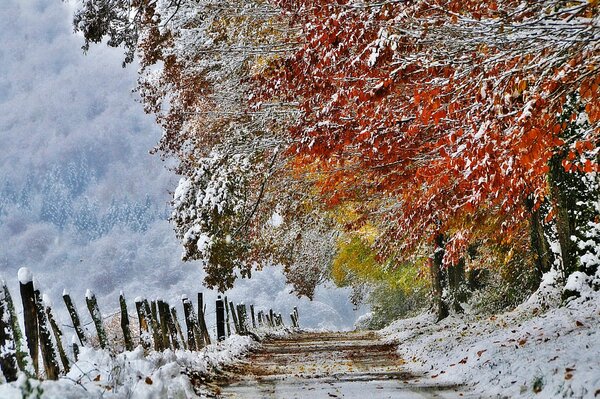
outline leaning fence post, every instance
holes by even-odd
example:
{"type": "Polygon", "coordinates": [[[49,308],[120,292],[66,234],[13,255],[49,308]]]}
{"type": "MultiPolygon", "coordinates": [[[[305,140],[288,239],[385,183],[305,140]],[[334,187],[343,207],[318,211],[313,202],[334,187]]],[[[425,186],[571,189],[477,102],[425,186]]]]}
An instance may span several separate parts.
{"type": "Polygon", "coordinates": [[[56,347],[58,351],[65,373],[68,373],[70,369],[69,365],[69,361],[66,355],[62,342],[62,336],[63,334],[58,325],[55,319],[51,309],[51,303],[49,298],[45,294],[43,300],[45,307],[45,312],[54,336],[55,337],[56,347]]]}
{"type": "Polygon", "coordinates": [[[102,321],[102,317],[100,312],[95,294],[89,289],[86,292],[86,301],[87,307],[96,328],[100,346],[103,350],[108,344],[108,340],[102,321]]]}
{"type": "Polygon", "coordinates": [[[76,308],[69,294],[66,289],[63,292],[63,298],[74,327],[76,333],[81,345],[83,346],[87,343],[87,339],[81,325],[78,313],[76,308]]]}
{"type": "Polygon", "coordinates": [[[165,302],[161,299],[157,299],[157,311],[160,318],[160,323],[161,339],[163,343],[163,349],[171,348],[170,338],[169,335],[167,318],[168,310],[168,305],[165,313],[165,302]]]}
{"type": "Polygon", "coordinates": [[[216,314],[217,336],[217,341],[224,341],[226,332],[225,329],[225,313],[224,302],[219,294],[216,303],[216,314]]]}
{"type": "Polygon", "coordinates": [[[194,330],[193,321],[191,315],[193,312],[190,305],[189,301],[186,295],[182,295],[182,300],[186,325],[187,333],[187,340],[188,348],[191,352],[196,350],[196,341],[194,335],[194,330]]]}
{"type": "MultiPolygon", "coordinates": [[[[15,339],[15,335],[10,322],[10,312],[8,303],[4,292],[0,292],[0,369],[6,380],[8,382],[16,381],[18,372],[17,365],[17,343],[15,339]]],[[[2,282],[4,286],[6,284],[2,282]]]]}
{"type": "Polygon", "coordinates": [[[174,350],[180,349],[180,346],[177,335],[177,330],[173,319],[171,315],[170,308],[169,304],[166,302],[162,302],[163,309],[161,314],[164,314],[165,320],[167,324],[167,328],[170,338],[171,343],[174,350]]]}
{"type": "Polygon", "coordinates": [[[39,375],[39,367],[38,363],[39,349],[38,322],[35,305],[33,279],[33,275],[28,268],[23,267],[18,270],[18,277],[20,284],[20,292],[23,306],[25,334],[27,344],[34,369],[35,374],[39,375]]]}
{"type": "Polygon", "coordinates": [[[177,331],[177,333],[181,341],[181,344],[184,350],[187,350],[188,348],[186,341],[184,337],[182,329],[177,316],[177,312],[175,307],[171,307],[171,314],[173,322],[177,331]]]}
{"type": "Polygon", "coordinates": [[[189,316],[191,321],[191,325],[193,329],[193,334],[195,342],[196,350],[201,350],[204,346],[204,339],[199,327],[198,321],[194,312],[193,304],[186,296],[186,300],[184,304],[184,308],[186,305],[189,309],[189,316]]]}
{"type": "Polygon", "coordinates": [[[238,318],[236,314],[236,310],[232,301],[230,301],[229,304],[230,310],[233,320],[233,322],[236,334],[241,334],[239,322],[238,318]]]}
{"type": "Polygon", "coordinates": [[[223,302],[224,300],[224,306],[226,314],[226,319],[225,323],[226,323],[227,336],[228,338],[231,334],[230,323],[229,308],[228,303],[227,296],[224,296],[223,302]]]}
{"type": "Polygon", "coordinates": [[[3,281],[3,289],[2,289],[9,313],[10,323],[12,330],[16,348],[16,358],[19,369],[24,372],[30,377],[30,371],[28,367],[27,356],[28,356],[27,352],[23,350],[23,334],[19,324],[13,301],[5,281],[3,281]]]}
{"type": "Polygon", "coordinates": [[[140,335],[140,343],[145,350],[149,350],[151,346],[151,342],[149,334],[148,318],[146,315],[142,297],[136,297],[134,301],[135,303],[136,309],[138,316],[140,335]]]}
{"type": "Polygon", "coordinates": [[[59,376],[59,367],[54,348],[49,327],[41,297],[40,291],[36,289],[34,292],[34,296],[37,316],[38,318],[39,338],[41,346],[41,353],[47,379],[53,380],[57,380],[59,376]]]}
{"type": "Polygon", "coordinates": [[[156,318],[153,314],[149,303],[147,299],[144,299],[142,303],[145,311],[145,314],[149,322],[151,332],[154,343],[154,350],[158,351],[162,350],[162,341],[161,337],[159,333],[159,327],[158,322],[156,318]]]}
{"type": "Polygon", "coordinates": [[[275,321],[274,316],[275,316],[273,311],[271,308],[269,311],[269,323],[271,328],[274,328],[275,326],[275,321]]]}
{"type": "Polygon", "coordinates": [[[133,345],[129,323],[129,317],[127,309],[126,301],[122,290],[120,293],[119,300],[121,316],[120,324],[123,332],[124,340],[125,344],[125,348],[128,352],[133,350],[133,345]]]}
{"type": "Polygon", "coordinates": [[[203,293],[198,293],[198,321],[205,345],[210,345],[211,341],[209,332],[206,324],[205,317],[205,311],[203,297],[203,293]]]}

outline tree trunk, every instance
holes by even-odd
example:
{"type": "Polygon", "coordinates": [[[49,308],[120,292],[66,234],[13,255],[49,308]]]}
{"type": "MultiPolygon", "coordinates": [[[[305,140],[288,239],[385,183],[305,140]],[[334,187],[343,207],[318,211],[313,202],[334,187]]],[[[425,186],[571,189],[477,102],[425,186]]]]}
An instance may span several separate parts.
{"type": "Polygon", "coordinates": [[[432,261],[430,263],[430,270],[432,281],[432,290],[434,310],[437,321],[439,321],[445,318],[449,315],[448,307],[443,298],[442,271],[442,262],[444,254],[444,243],[445,239],[443,234],[437,234],[435,241],[436,246],[432,261]]]}
{"type": "Polygon", "coordinates": [[[535,263],[536,275],[540,283],[541,281],[542,275],[550,270],[552,263],[551,250],[544,233],[541,213],[540,209],[533,210],[533,201],[528,199],[527,204],[531,214],[530,221],[530,233],[531,245],[535,259],[535,263]]]}

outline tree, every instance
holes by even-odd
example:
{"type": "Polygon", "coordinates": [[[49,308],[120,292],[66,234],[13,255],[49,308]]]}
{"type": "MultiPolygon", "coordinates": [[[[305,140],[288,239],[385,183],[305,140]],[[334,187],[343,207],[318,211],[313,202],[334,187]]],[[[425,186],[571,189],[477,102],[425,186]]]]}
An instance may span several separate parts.
{"type": "MultiPolygon", "coordinates": [[[[278,3],[290,13],[307,38],[302,47],[264,77],[263,101],[273,96],[288,102],[298,101],[301,114],[291,131],[297,167],[318,164],[325,176],[320,185],[331,204],[354,198],[357,186],[369,190],[367,196],[392,196],[397,202],[387,209],[388,227],[380,244],[411,252],[424,238],[431,241],[445,234],[442,263],[446,267],[458,264],[474,238],[475,223],[501,219],[501,233],[510,240],[550,194],[547,181],[551,158],[566,145],[570,154],[579,154],[578,146],[594,153],[598,143],[598,54],[596,50],[598,3],[583,1],[569,2],[549,1],[524,3],[513,1],[460,2],[443,0],[430,2],[362,2],[282,1],[278,3]],[[569,94],[578,92],[590,124],[575,142],[566,142],[561,134],[567,126],[555,117],[563,112],[569,94]]],[[[590,173],[597,169],[597,162],[588,157],[582,167],[590,173]]],[[[436,258],[441,248],[439,243],[431,246],[436,258]]],[[[556,212],[557,226],[562,226],[561,215],[556,212]]],[[[440,275],[434,266],[432,276],[440,275]]],[[[563,265],[568,274],[572,267],[563,265]]]]}

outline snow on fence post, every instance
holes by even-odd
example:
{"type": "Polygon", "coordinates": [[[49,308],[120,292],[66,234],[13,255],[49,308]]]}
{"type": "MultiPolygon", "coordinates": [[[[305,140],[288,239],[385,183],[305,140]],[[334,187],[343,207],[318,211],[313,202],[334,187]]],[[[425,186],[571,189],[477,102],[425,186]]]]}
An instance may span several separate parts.
{"type": "Polygon", "coordinates": [[[70,369],[68,357],[66,355],[62,341],[62,336],[63,334],[58,325],[56,321],[52,312],[50,299],[44,295],[43,300],[45,307],[45,312],[49,323],[53,333],[55,339],[56,345],[63,368],[65,374],[69,372],[70,369]]]}
{"type": "Polygon", "coordinates": [[[284,321],[282,316],[280,312],[278,315],[279,326],[281,327],[285,327],[284,321]]]}
{"type": "Polygon", "coordinates": [[[269,311],[269,324],[271,328],[274,328],[275,326],[275,321],[274,316],[275,316],[273,311],[271,308],[269,311]]]}
{"type": "Polygon", "coordinates": [[[74,327],[77,336],[82,346],[86,345],[87,341],[87,338],[81,326],[80,319],[76,308],[68,292],[65,289],[63,292],[63,299],[66,306],[74,327]]]}
{"type": "Polygon", "coordinates": [[[188,300],[187,296],[183,295],[182,300],[186,325],[187,333],[187,338],[188,348],[191,352],[197,350],[196,339],[194,333],[193,312],[192,304],[188,300]]]}
{"type": "Polygon", "coordinates": [[[241,333],[240,328],[239,322],[236,314],[236,310],[233,302],[231,301],[230,300],[229,305],[230,310],[233,320],[233,322],[236,335],[241,333]]]}
{"type": "Polygon", "coordinates": [[[28,367],[27,352],[23,350],[23,334],[21,329],[19,323],[13,301],[5,281],[2,281],[2,292],[8,309],[11,328],[12,328],[13,338],[15,342],[16,356],[17,364],[20,370],[30,376],[30,370],[28,367]]]}
{"type": "Polygon", "coordinates": [[[108,343],[107,335],[102,322],[102,317],[100,312],[95,294],[89,289],[86,292],[86,301],[87,307],[96,328],[100,346],[103,349],[107,347],[108,343]]]}
{"type": "Polygon", "coordinates": [[[293,312],[291,313],[290,314],[291,326],[294,328],[296,328],[296,324],[294,318],[295,317],[293,312]]]}
{"type": "Polygon", "coordinates": [[[135,303],[136,309],[138,316],[139,325],[140,343],[145,351],[150,350],[151,344],[149,333],[148,317],[146,315],[142,297],[136,297],[134,301],[135,303]]]}
{"type": "Polygon", "coordinates": [[[225,321],[227,336],[228,338],[231,334],[230,323],[229,309],[227,296],[224,296],[223,302],[224,300],[224,306],[226,314],[226,321],[225,321]]]}
{"type": "Polygon", "coordinates": [[[224,302],[220,295],[219,295],[216,302],[216,315],[217,337],[217,341],[222,341],[226,338],[225,323],[225,311],[224,302]]]}
{"type": "Polygon", "coordinates": [[[161,337],[159,333],[159,326],[156,317],[153,315],[150,304],[146,298],[142,302],[145,313],[146,319],[149,321],[149,325],[153,341],[154,341],[154,350],[158,351],[162,351],[162,341],[161,337]]]}
{"type": "Polygon", "coordinates": [[[122,290],[120,293],[119,300],[121,317],[120,322],[121,328],[123,332],[124,339],[125,345],[125,349],[128,351],[133,351],[133,345],[130,327],[129,322],[129,317],[125,298],[122,290]]]}
{"type": "Polygon", "coordinates": [[[171,312],[172,320],[173,322],[178,335],[181,342],[181,344],[184,350],[187,350],[188,348],[186,341],[184,337],[182,329],[177,316],[177,312],[175,307],[171,307],[171,312]]]}
{"type": "Polygon", "coordinates": [[[293,309],[294,318],[295,326],[295,327],[299,328],[299,319],[298,308],[295,306],[293,309]]]}
{"type": "Polygon", "coordinates": [[[205,307],[203,299],[203,294],[198,292],[198,319],[199,327],[201,331],[205,345],[211,345],[211,340],[210,335],[206,324],[205,315],[205,307]]]}
{"type": "Polygon", "coordinates": [[[157,299],[157,311],[160,318],[160,326],[161,338],[163,345],[163,349],[172,348],[170,340],[168,324],[167,317],[168,319],[168,305],[166,305],[166,312],[165,309],[165,302],[161,299],[157,299]]]}
{"type": "Polygon", "coordinates": [[[255,329],[257,328],[255,316],[254,306],[252,303],[250,306],[251,319],[252,323],[252,328],[255,329]]]}
{"type": "Polygon", "coordinates": [[[28,268],[23,267],[18,270],[18,277],[20,284],[20,291],[23,307],[23,314],[26,340],[33,366],[35,375],[37,376],[39,372],[38,360],[39,352],[38,321],[35,304],[33,280],[33,275],[28,268]]]}
{"type": "Polygon", "coordinates": [[[57,380],[59,376],[60,370],[49,327],[40,292],[39,290],[35,289],[34,292],[34,297],[36,309],[36,313],[38,318],[39,340],[41,345],[41,353],[44,366],[46,373],[46,378],[52,380],[57,380]]]}
{"type": "Polygon", "coordinates": [[[0,293],[0,369],[6,381],[9,382],[16,381],[18,372],[17,365],[17,343],[15,339],[15,335],[10,320],[11,316],[9,306],[4,291],[0,293]]]}

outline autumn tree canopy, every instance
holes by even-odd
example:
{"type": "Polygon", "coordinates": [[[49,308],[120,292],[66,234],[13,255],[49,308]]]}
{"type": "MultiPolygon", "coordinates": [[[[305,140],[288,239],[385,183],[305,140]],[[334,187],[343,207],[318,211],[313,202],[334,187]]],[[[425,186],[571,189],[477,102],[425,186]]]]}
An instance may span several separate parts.
{"type": "Polygon", "coordinates": [[[125,45],[127,63],[135,50],[141,59],[139,90],[147,111],[155,114],[165,133],[157,149],[179,161],[176,171],[184,177],[174,195],[173,223],[185,249],[185,259],[205,259],[209,284],[224,289],[232,284],[236,269],[244,275],[263,262],[283,262],[292,280],[311,269],[308,287],[319,282],[329,265],[312,265],[302,259],[342,266],[334,259],[344,251],[340,244],[373,250],[371,266],[428,265],[439,314],[444,313],[443,285],[464,279],[465,266],[492,247],[529,254],[540,275],[556,266],[570,289],[576,280],[598,288],[600,202],[599,164],[600,6],[596,0],[377,1],[255,0],[249,2],[200,0],[122,2],[118,0],[82,1],[74,26],[86,36],[85,46],[108,36],[108,45],[125,45]],[[273,229],[273,216],[284,220],[273,229]]]}

